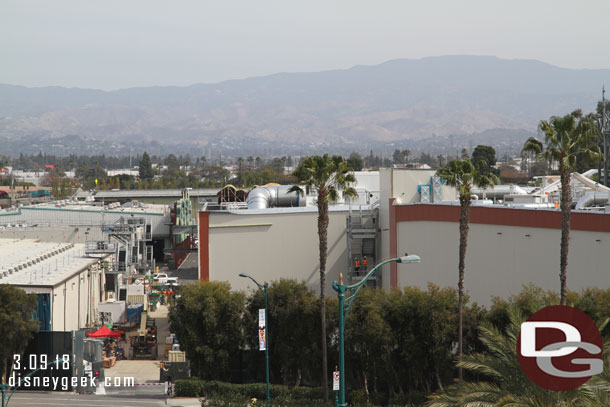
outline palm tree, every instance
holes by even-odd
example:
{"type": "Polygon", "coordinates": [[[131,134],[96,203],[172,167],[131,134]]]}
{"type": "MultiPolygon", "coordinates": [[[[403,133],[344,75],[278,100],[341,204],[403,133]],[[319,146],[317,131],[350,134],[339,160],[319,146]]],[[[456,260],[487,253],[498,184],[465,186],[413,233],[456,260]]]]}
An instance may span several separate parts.
{"type": "Polygon", "coordinates": [[[242,187],[243,185],[243,170],[244,158],[242,157],[238,157],[237,161],[238,163],[238,167],[239,183],[242,187]]]}
{"type": "Polygon", "coordinates": [[[596,129],[594,124],[589,118],[583,118],[580,109],[562,117],[554,116],[548,121],[542,120],[539,125],[539,131],[544,134],[545,145],[537,139],[532,137],[527,140],[521,153],[535,153],[538,158],[542,158],[550,163],[558,163],[561,183],[561,198],[560,202],[561,216],[560,275],[561,288],[560,293],[560,305],[566,305],[567,280],[567,270],[572,199],[570,186],[571,174],[575,169],[578,160],[586,159],[593,160],[601,158],[601,154],[596,142],[596,129]]]}
{"type": "Polygon", "coordinates": [[[330,201],[336,201],[340,196],[342,190],[342,196],[358,196],[352,186],[356,181],[354,174],[343,157],[339,156],[330,157],[327,153],[323,156],[311,156],[302,160],[293,174],[297,179],[300,186],[296,185],[291,188],[291,192],[303,193],[303,186],[308,194],[313,188],[317,193],[319,250],[320,276],[320,302],[322,346],[322,378],[325,401],[328,401],[328,386],[326,330],[325,293],[325,278],[327,254],[327,233],[329,221],[328,214],[328,205],[330,201]]]}
{"type": "Polygon", "coordinates": [[[610,372],[608,368],[610,361],[609,343],[605,344],[603,357],[605,366],[604,373],[592,377],[587,383],[573,390],[559,392],[546,390],[533,383],[523,372],[519,364],[516,351],[516,343],[524,317],[517,309],[513,308],[509,310],[510,322],[504,333],[488,323],[480,327],[480,340],[487,348],[487,352],[461,357],[457,364],[477,376],[489,379],[481,382],[465,382],[461,381],[430,396],[426,406],[433,407],[509,406],[518,407],[580,407],[607,406],[610,399],[610,372]]]}
{"type": "MultiPolygon", "coordinates": [[[[444,167],[437,172],[437,175],[443,178],[448,185],[458,188],[459,194],[460,208],[459,229],[460,233],[459,252],[459,259],[458,304],[459,308],[458,313],[459,320],[458,335],[458,352],[459,356],[463,356],[463,309],[465,260],[468,236],[470,211],[472,196],[471,189],[473,185],[483,188],[491,187],[498,182],[498,178],[492,173],[483,173],[478,169],[487,162],[481,161],[479,166],[475,167],[469,158],[461,160],[452,160],[444,167]]],[[[463,380],[463,371],[459,367],[459,379],[463,380]]]]}

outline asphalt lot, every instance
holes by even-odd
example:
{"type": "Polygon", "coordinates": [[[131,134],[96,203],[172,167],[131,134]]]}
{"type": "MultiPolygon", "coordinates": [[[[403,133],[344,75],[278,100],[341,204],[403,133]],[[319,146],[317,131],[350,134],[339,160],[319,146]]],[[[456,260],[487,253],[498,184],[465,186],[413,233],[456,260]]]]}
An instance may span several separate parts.
{"type": "Polygon", "coordinates": [[[192,253],[189,253],[184,261],[181,265],[177,270],[168,270],[167,272],[168,276],[173,277],[179,277],[180,284],[187,283],[193,283],[198,281],[198,264],[197,253],[196,252],[192,253]]]}
{"type": "Polygon", "coordinates": [[[108,394],[104,396],[88,395],[81,395],[65,392],[18,392],[14,393],[9,402],[9,407],[20,406],[37,406],[35,407],[45,406],[95,407],[96,406],[111,407],[115,406],[132,407],[153,407],[166,406],[166,400],[167,398],[163,392],[164,387],[159,385],[159,389],[131,389],[129,394],[122,392],[114,392],[108,391],[108,394]]]}

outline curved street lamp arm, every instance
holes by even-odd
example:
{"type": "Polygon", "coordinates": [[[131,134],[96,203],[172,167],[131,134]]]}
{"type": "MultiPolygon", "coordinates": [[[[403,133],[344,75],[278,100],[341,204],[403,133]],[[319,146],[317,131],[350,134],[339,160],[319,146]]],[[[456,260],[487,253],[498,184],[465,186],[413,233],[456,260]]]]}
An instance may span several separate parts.
{"type": "MultiPolygon", "coordinates": [[[[345,314],[346,318],[350,308],[355,296],[357,295],[360,290],[365,284],[370,277],[382,266],[389,263],[394,262],[401,262],[401,258],[393,258],[384,261],[375,266],[365,277],[364,279],[357,283],[346,287],[346,290],[351,290],[354,292],[350,296],[346,298],[345,314]]],[[[334,287],[335,282],[332,286],[334,287]]]]}
{"type": "Polygon", "coordinates": [[[259,288],[264,289],[267,284],[266,282],[264,285],[262,285],[255,280],[254,278],[249,275],[244,273],[240,273],[239,276],[241,277],[248,278],[254,282],[259,288]]]}

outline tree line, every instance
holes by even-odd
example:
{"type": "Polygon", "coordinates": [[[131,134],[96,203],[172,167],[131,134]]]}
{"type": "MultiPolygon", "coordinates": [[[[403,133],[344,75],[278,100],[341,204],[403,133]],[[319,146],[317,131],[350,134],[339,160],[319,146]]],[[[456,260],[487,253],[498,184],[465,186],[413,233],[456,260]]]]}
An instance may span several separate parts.
{"type": "MultiPolygon", "coordinates": [[[[441,288],[429,283],[427,290],[408,286],[401,290],[363,289],[355,299],[346,321],[346,376],[347,386],[352,397],[366,398],[376,405],[423,403],[428,396],[453,384],[456,373],[457,344],[458,294],[456,288],[441,288]]],[[[260,289],[248,293],[233,291],[227,282],[205,282],[198,285],[183,286],[181,296],[170,303],[170,324],[191,362],[192,374],[202,379],[238,382],[242,380],[263,382],[265,378],[264,352],[258,351],[258,310],[264,308],[264,296],[260,289]],[[239,360],[243,362],[241,369],[250,373],[245,377],[239,373],[239,360]]],[[[270,283],[268,291],[268,340],[272,383],[294,386],[321,386],[320,359],[321,350],[319,297],[302,282],[280,279],[270,283]]],[[[528,285],[518,294],[505,299],[496,298],[488,309],[464,299],[464,353],[490,355],[490,351],[480,339],[482,326],[490,326],[502,333],[511,326],[511,310],[516,309],[527,318],[542,306],[559,303],[559,294],[528,285]]],[[[567,303],[582,310],[596,322],[610,317],[610,289],[592,289],[568,293],[567,303]]],[[[332,371],[338,363],[338,306],[336,297],[326,298],[327,341],[329,352],[329,367],[332,371]]],[[[466,371],[465,381],[480,379],[480,374],[466,371]]],[[[606,328],[602,333],[608,338],[610,329],[606,328]]]]}

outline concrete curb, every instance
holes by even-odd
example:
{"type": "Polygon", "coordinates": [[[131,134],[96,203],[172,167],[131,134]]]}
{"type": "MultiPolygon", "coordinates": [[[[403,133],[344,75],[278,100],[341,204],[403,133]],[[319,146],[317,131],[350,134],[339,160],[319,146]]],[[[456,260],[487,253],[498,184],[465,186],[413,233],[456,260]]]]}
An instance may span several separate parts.
{"type": "Polygon", "coordinates": [[[187,397],[181,398],[182,397],[178,398],[172,398],[166,399],[166,405],[174,407],[201,407],[203,398],[191,398],[187,397]]]}

